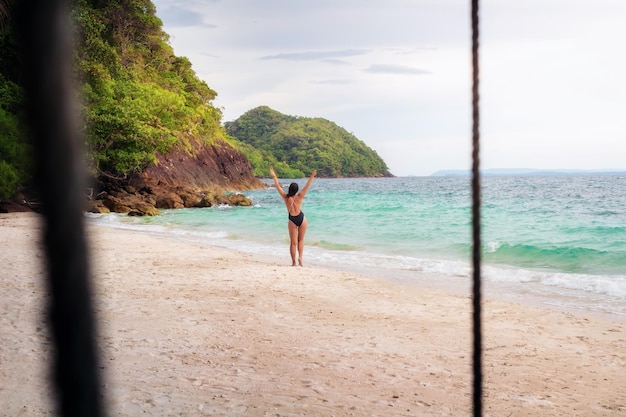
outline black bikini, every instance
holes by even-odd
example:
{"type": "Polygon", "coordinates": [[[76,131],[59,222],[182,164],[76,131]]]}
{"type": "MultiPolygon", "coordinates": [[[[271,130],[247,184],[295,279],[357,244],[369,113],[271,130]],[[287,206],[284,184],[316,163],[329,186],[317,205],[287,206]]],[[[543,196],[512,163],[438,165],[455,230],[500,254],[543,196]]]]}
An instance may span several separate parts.
{"type": "MultiPolygon", "coordinates": [[[[290,214],[288,216],[289,220],[293,223],[298,227],[300,227],[304,220],[304,214],[301,210],[298,215],[294,216],[290,214]]],[[[294,207],[295,201],[292,196],[292,208],[294,207]]]]}
{"type": "Polygon", "coordinates": [[[292,222],[298,227],[300,227],[304,220],[304,213],[301,211],[297,216],[293,216],[289,214],[288,219],[292,222]]]}

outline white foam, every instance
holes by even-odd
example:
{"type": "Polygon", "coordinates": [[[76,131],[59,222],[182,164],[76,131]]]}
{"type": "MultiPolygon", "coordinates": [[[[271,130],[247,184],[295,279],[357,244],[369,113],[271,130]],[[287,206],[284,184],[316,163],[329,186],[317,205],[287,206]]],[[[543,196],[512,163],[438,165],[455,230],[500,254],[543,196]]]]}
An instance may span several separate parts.
{"type": "Polygon", "coordinates": [[[486,243],[486,251],[489,253],[494,253],[501,247],[502,243],[498,241],[491,241],[486,243]]]}
{"type": "Polygon", "coordinates": [[[567,273],[547,271],[538,271],[522,269],[493,267],[484,267],[485,278],[495,282],[520,283],[536,283],[551,287],[583,291],[598,294],[604,294],[616,297],[626,297],[626,276],[616,275],[609,276],[567,273]]]}

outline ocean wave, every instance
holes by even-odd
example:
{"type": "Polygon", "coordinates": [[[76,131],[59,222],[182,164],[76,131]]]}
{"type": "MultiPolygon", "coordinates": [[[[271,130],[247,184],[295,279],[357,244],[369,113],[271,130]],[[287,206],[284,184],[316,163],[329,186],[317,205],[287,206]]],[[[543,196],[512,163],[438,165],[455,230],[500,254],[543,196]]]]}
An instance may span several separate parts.
{"type": "Polygon", "coordinates": [[[588,226],[582,226],[566,228],[561,229],[563,232],[569,235],[578,235],[582,234],[586,236],[596,236],[600,238],[607,239],[613,239],[617,237],[623,236],[626,231],[626,227],[622,226],[596,225],[595,226],[592,225],[588,226]]]}
{"type": "Polygon", "coordinates": [[[602,211],[593,212],[592,214],[598,216],[614,216],[619,215],[622,213],[610,210],[604,210],[602,211]]]}
{"type": "Polygon", "coordinates": [[[626,265],[626,251],[608,251],[582,247],[561,245],[545,246],[539,246],[527,244],[512,244],[497,242],[491,242],[486,245],[484,257],[486,263],[501,264],[526,268],[543,268],[571,273],[573,272],[597,274],[616,274],[623,273],[626,265]]]}
{"type": "Polygon", "coordinates": [[[320,247],[325,249],[343,251],[350,251],[363,250],[360,247],[348,244],[335,243],[324,240],[320,240],[320,241],[312,243],[311,245],[320,247]]]}
{"type": "MultiPolygon", "coordinates": [[[[319,247],[314,247],[309,253],[317,264],[322,265],[341,266],[350,269],[383,275],[391,279],[401,279],[407,283],[414,279],[420,280],[424,277],[440,277],[434,279],[450,279],[465,283],[469,282],[472,272],[472,267],[469,261],[463,261],[448,259],[433,259],[398,255],[394,256],[360,251],[339,251],[325,250],[319,247]],[[463,277],[463,281],[457,280],[463,277]]],[[[542,293],[541,287],[549,287],[551,293],[558,294],[563,293],[568,290],[575,290],[583,294],[605,295],[618,300],[626,299],[626,275],[611,275],[568,273],[545,270],[493,265],[483,265],[482,274],[485,281],[510,285],[519,285],[523,286],[532,285],[537,288],[535,292],[542,293]]]]}
{"type": "Polygon", "coordinates": [[[571,290],[578,290],[598,294],[609,295],[615,297],[626,298],[626,275],[611,275],[611,276],[544,271],[519,268],[512,268],[488,266],[483,269],[485,278],[491,281],[498,282],[527,284],[531,283],[540,284],[546,286],[571,290]]]}
{"type": "Polygon", "coordinates": [[[228,238],[232,235],[224,230],[203,230],[196,227],[195,229],[187,228],[181,228],[178,224],[169,222],[160,222],[150,223],[149,219],[111,213],[109,214],[95,214],[87,213],[85,216],[88,222],[108,227],[145,232],[158,234],[166,236],[172,236],[185,237],[202,240],[203,239],[223,239],[228,238]]]}

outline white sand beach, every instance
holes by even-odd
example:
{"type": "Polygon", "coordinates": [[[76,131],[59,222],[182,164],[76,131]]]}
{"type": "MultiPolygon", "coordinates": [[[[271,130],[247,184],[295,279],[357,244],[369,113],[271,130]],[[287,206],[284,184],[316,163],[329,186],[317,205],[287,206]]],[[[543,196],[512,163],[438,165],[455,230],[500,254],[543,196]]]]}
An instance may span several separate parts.
{"type": "MultiPolygon", "coordinates": [[[[289,267],[287,246],[283,257],[267,258],[139,232],[88,225],[90,244],[106,402],[110,416],[471,416],[471,298],[432,288],[410,287],[359,274],[316,267],[289,267]]],[[[563,312],[494,300],[484,301],[484,416],[626,416],[626,330],[623,322],[604,317],[563,312]]],[[[43,256],[39,244],[39,216],[31,213],[0,214],[0,337],[0,416],[53,416],[48,370],[51,349],[44,318],[43,256]]]]}

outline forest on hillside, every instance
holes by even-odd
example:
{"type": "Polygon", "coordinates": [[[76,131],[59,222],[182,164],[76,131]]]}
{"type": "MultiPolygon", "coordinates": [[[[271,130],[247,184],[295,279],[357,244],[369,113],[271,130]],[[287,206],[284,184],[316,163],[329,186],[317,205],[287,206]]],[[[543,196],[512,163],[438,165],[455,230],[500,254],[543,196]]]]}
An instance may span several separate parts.
{"type": "Polygon", "coordinates": [[[334,123],[326,119],[291,116],[283,114],[266,106],[261,106],[247,112],[236,120],[224,124],[228,133],[244,144],[241,149],[251,163],[256,176],[268,176],[269,168],[273,166],[279,176],[286,178],[297,178],[309,175],[314,169],[318,169],[318,175],[325,177],[362,177],[391,176],[385,163],[377,153],[356,137],[334,123]]]}
{"type": "MultiPolygon", "coordinates": [[[[154,4],[148,0],[71,0],[71,18],[75,31],[74,68],[81,99],[88,170],[94,177],[103,174],[121,178],[140,171],[156,161],[159,154],[165,154],[178,147],[192,153],[197,143],[229,142],[221,123],[221,112],[211,104],[217,93],[196,76],[189,59],[176,56],[168,42],[168,36],[162,29],[162,22],[157,16],[154,4]]],[[[0,125],[0,174],[0,196],[9,196],[19,185],[30,182],[30,151],[24,128],[21,121],[24,109],[18,38],[12,25],[11,7],[7,7],[6,16],[7,24],[0,26],[0,125]]]]}

